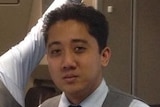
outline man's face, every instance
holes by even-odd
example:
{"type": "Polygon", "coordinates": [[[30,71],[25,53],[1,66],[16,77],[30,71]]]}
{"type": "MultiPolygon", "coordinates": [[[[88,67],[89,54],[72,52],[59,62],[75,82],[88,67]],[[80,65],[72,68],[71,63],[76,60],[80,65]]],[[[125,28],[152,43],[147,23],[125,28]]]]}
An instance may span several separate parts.
{"type": "Polygon", "coordinates": [[[47,54],[47,57],[49,69],[50,74],[54,82],[58,88],[65,92],[65,94],[72,95],[85,94],[89,94],[95,90],[98,86],[100,83],[102,79],[102,66],[106,66],[108,62],[110,56],[110,52],[109,48],[105,48],[100,54],[99,51],[98,44],[94,37],[93,37],[88,33],[87,28],[83,23],[78,22],[74,20],[68,20],[66,21],[59,21],[55,24],[51,26],[48,32],[47,54]]]}

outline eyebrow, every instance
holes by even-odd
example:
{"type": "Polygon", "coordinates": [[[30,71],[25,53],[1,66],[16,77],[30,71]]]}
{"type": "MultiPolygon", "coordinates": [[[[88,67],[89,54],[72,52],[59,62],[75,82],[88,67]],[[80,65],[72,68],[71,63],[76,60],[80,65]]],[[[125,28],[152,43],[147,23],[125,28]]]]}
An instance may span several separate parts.
{"type": "Polygon", "coordinates": [[[75,43],[80,43],[78,42],[83,43],[87,44],[88,42],[85,40],[79,39],[73,39],[72,42],[75,43]]]}
{"type": "MultiPolygon", "coordinates": [[[[86,44],[89,43],[85,40],[79,39],[74,39],[70,41],[73,43],[82,43],[86,44]]],[[[52,47],[54,45],[58,45],[62,44],[58,41],[54,41],[48,44],[48,48],[52,47]]]]}
{"type": "Polygon", "coordinates": [[[47,47],[49,48],[53,46],[54,45],[59,45],[61,43],[57,41],[52,41],[54,42],[49,43],[47,47]]]}

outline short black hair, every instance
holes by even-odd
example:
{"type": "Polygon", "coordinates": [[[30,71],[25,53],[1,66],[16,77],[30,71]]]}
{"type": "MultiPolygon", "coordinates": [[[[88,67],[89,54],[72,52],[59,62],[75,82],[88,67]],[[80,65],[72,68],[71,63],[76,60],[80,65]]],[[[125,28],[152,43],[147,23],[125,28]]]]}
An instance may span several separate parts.
{"type": "Polygon", "coordinates": [[[48,14],[45,17],[44,21],[43,30],[45,38],[45,41],[47,44],[48,40],[48,31],[52,25],[53,25],[58,21],[63,20],[65,21],[71,19],[84,23],[87,26],[89,34],[90,34],[97,40],[99,47],[99,51],[100,51],[105,48],[107,44],[108,34],[109,30],[108,29],[108,22],[105,17],[102,13],[95,9],[91,6],[87,6],[83,4],[75,4],[71,3],[73,4],[67,4],[63,5],[59,8],[56,9],[52,11],[48,14]]]}

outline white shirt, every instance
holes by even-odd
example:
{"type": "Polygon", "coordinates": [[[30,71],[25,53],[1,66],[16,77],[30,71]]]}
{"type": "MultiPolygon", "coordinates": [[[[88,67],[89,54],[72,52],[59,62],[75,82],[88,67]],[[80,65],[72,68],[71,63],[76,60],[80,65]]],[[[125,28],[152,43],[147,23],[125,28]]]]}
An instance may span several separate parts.
{"type": "MultiPolygon", "coordinates": [[[[79,104],[83,107],[102,107],[102,105],[108,93],[109,92],[108,87],[103,79],[102,81],[98,88],[89,96],[82,102],[79,104]]],[[[59,105],[58,107],[68,107],[70,104],[66,97],[64,93],[62,93],[62,94],[59,105]]],[[[150,107],[144,103],[140,101],[135,99],[136,100],[133,100],[129,106],[130,107],[150,107]]]]}
{"type": "MultiPolygon", "coordinates": [[[[45,47],[44,38],[42,35],[41,29],[42,29],[44,15],[43,16],[38,22],[31,30],[27,35],[24,40],[20,42],[20,43],[13,47],[0,57],[0,80],[1,80],[12,95],[19,104],[24,107],[24,89],[31,73],[38,64],[43,56],[45,52],[45,47]]],[[[67,0],[54,0],[54,1],[45,13],[46,14],[57,7],[58,7],[67,2],[67,0]]]]}

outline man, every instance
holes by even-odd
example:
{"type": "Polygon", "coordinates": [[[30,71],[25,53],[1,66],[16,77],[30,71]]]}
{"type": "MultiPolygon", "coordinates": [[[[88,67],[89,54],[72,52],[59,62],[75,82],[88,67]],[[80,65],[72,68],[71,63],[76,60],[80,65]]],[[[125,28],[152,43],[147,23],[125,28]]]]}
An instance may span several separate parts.
{"type": "Polygon", "coordinates": [[[44,102],[40,107],[150,107],[133,96],[126,94],[107,85],[103,77],[102,71],[103,67],[107,67],[111,54],[110,48],[106,45],[107,41],[108,33],[108,23],[105,18],[105,16],[91,7],[87,7],[84,5],[70,4],[72,5],[64,5],[60,8],[56,9],[56,10],[49,13],[46,17],[44,21],[44,27],[43,29],[46,43],[47,53],[47,57],[49,69],[50,74],[54,82],[59,89],[63,91],[62,95],[52,98],[44,102]]]}
{"type": "MultiPolygon", "coordinates": [[[[43,16],[38,22],[36,26],[32,28],[31,32],[27,34],[26,38],[21,42],[17,45],[11,48],[10,50],[0,57],[0,107],[24,107],[24,90],[28,79],[31,73],[39,62],[43,56],[45,52],[45,48],[44,39],[42,35],[42,31],[41,31],[43,23],[43,16]]],[[[54,0],[54,1],[45,13],[46,14],[50,11],[55,9],[55,8],[60,6],[65,3],[72,2],[76,2],[76,0],[72,1],[64,0],[54,0]]]]}

